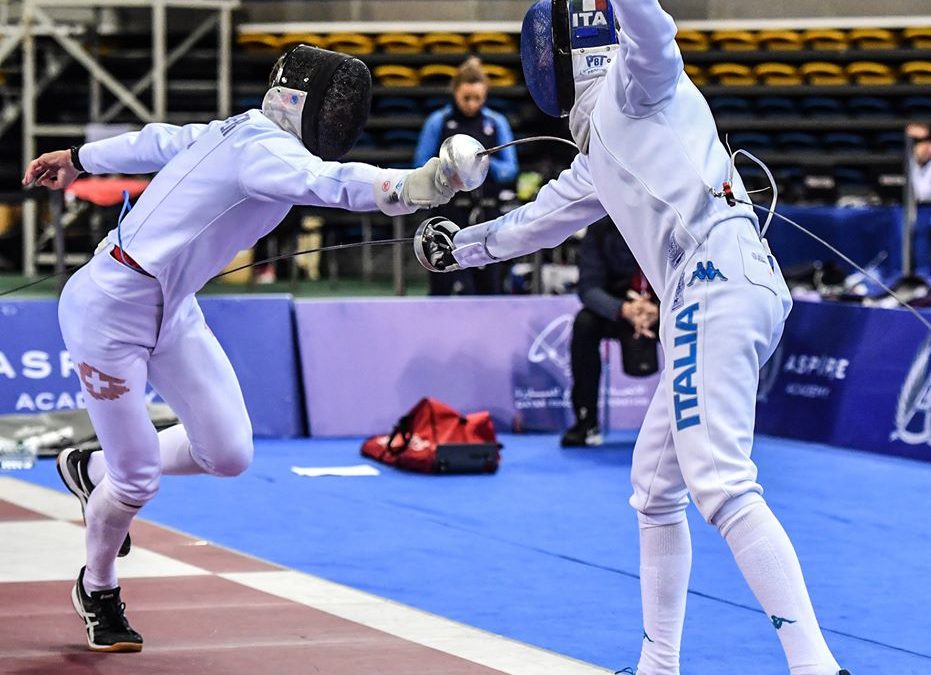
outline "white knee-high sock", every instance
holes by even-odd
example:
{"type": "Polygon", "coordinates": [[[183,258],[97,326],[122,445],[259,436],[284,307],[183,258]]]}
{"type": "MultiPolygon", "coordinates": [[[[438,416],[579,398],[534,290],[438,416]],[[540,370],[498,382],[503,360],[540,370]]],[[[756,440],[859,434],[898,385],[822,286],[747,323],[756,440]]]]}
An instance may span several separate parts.
{"type": "Polygon", "coordinates": [[[207,473],[205,469],[194,460],[191,451],[191,443],[183,426],[179,424],[161,431],[158,435],[162,468],[162,473],[166,475],[189,475],[207,473]]]}
{"type": "Polygon", "coordinates": [[[640,528],[640,569],[644,635],[637,673],[644,675],[678,675],[680,650],[692,556],[690,534],[687,521],[684,517],[674,524],[654,525],[647,523],[641,517],[640,528]]]}
{"type": "Polygon", "coordinates": [[[828,647],[816,619],[797,555],[787,534],[762,498],[756,494],[741,507],[714,519],[731,550],[743,575],[776,631],[785,653],[792,675],[836,675],[839,667],[828,647]]]}
{"type": "Polygon", "coordinates": [[[118,585],[115,564],[117,553],[129,529],[130,524],[140,507],[123,503],[112,492],[109,480],[106,475],[90,495],[86,510],[86,543],[87,561],[84,579],[85,591],[90,592],[115,588],[118,585]]]}

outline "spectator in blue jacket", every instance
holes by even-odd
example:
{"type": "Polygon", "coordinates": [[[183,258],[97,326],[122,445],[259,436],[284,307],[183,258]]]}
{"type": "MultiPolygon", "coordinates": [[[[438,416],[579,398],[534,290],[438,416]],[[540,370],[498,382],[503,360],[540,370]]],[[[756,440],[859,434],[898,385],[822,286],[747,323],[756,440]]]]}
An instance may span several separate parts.
{"type": "Polygon", "coordinates": [[[583,304],[574,322],[570,351],[573,382],[572,401],[576,422],[562,437],[563,447],[600,445],[602,441],[597,412],[598,390],[602,367],[599,347],[603,339],[614,338],[620,340],[623,371],[629,375],[643,376],[655,373],[658,369],[656,326],[658,319],[658,304],[626,243],[612,221],[607,217],[590,226],[583,239],[580,252],[578,294],[583,304]]]}
{"type": "MultiPolygon", "coordinates": [[[[458,134],[466,134],[480,141],[486,149],[512,141],[513,133],[505,116],[485,106],[489,85],[480,60],[476,57],[469,57],[460,67],[452,83],[452,102],[429,116],[424,124],[415,153],[414,163],[419,166],[420,158],[436,156],[442,143],[449,137],[458,134]]],[[[488,178],[483,186],[470,193],[464,193],[434,214],[443,216],[459,224],[470,225],[497,217],[500,191],[512,188],[518,172],[516,149],[512,147],[492,155],[488,178]]],[[[433,274],[429,276],[431,295],[473,294],[495,294],[501,291],[502,272],[499,265],[490,265],[483,268],[469,269],[447,274],[433,274]]]]}

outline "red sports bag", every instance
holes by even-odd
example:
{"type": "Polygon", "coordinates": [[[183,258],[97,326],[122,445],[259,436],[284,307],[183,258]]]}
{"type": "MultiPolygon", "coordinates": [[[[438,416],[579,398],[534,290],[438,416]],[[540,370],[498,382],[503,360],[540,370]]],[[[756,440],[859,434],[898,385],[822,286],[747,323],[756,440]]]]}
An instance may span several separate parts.
{"type": "Polygon", "coordinates": [[[445,404],[430,398],[424,398],[406,415],[401,418],[391,434],[372,437],[363,442],[361,453],[380,462],[410,471],[425,473],[495,473],[500,463],[500,448],[489,413],[485,411],[464,416],[445,404]]]}

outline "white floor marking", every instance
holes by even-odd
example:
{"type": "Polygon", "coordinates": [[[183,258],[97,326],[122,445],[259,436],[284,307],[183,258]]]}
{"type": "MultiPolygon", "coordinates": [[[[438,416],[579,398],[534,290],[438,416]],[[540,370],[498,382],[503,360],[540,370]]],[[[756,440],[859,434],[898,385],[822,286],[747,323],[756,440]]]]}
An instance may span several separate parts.
{"type": "Polygon", "coordinates": [[[58,491],[7,476],[0,475],[0,499],[56,520],[81,520],[80,504],[77,499],[69,493],[58,491]]]}
{"type": "Polygon", "coordinates": [[[476,663],[514,675],[602,675],[611,671],[459,623],[373,595],[296,571],[275,571],[221,574],[224,578],[261,591],[324,611],[331,614],[476,663]]]}

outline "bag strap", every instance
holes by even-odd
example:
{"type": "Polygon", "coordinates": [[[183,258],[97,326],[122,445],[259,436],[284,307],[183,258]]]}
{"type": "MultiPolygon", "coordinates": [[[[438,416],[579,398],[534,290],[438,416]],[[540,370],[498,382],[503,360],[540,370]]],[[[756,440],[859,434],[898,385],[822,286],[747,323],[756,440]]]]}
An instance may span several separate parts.
{"type": "Polygon", "coordinates": [[[389,435],[386,447],[386,451],[396,455],[400,454],[406,450],[410,443],[413,433],[411,426],[412,419],[412,415],[408,414],[401,417],[389,435]],[[400,434],[404,444],[395,449],[392,444],[394,439],[400,434]]]}

